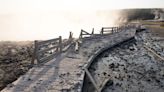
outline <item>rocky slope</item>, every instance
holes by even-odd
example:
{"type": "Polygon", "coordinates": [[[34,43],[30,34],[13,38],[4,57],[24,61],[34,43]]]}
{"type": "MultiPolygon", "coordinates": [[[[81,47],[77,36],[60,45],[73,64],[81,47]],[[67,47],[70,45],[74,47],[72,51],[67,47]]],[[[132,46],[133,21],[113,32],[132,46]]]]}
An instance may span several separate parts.
{"type": "Polygon", "coordinates": [[[33,50],[32,46],[32,42],[0,42],[0,90],[15,80],[21,75],[25,73],[28,69],[30,63],[33,50]]]}

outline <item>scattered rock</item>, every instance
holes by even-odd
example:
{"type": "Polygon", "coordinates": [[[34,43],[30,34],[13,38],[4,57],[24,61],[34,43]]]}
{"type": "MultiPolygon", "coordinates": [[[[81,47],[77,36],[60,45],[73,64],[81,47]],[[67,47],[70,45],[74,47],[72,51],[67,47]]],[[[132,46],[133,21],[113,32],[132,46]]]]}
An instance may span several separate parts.
{"type": "Polygon", "coordinates": [[[103,72],[103,75],[106,76],[108,74],[105,72],[103,72]]]}
{"type": "Polygon", "coordinates": [[[148,46],[152,47],[153,49],[157,51],[160,56],[163,52],[161,44],[156,44],[156,42],[152,43],[151,40],[152,42],[151,36],[144,33],[145,34],[138,37],[137,36],[136,42],[127,43],[113,49],[109,51],[105,52],[100,56],[90,68],[91,68],[95,69],[91,73],[94,79],[101,85],[102,80],[104,80],[104,78],[111,78],[107,83],[103,91],[101,92],[110,92],[108,91],[117,92],[124,92],[129,91],[127,92],[140,91],[144,91],[148,92],[152,91],[162,92],[164,85],[164,68],[163,63],[162,63],[155,58],[154,55],[149,54],[147,50],[142,45],[146,42],[148,46]],[[157,90],[152,90],[152,89],[156,89],[157,90]]]}
{"type": "Polygon", "coordinates": [[[132,47],[129,47],[130,51],[134,51],[135,50],[134,47],[130,46],[132,47]]]}
{"type": "Polygon", "coordinates": [[[115,64],[114,66],[114,63],[113,63],[109,65],[109,68],[114,68],[115,64]]]}
{"type": "Polygon", "coordinates": [[[113,80],[109,80],[106,84],[106,86],[112,86],[113,84],[113,80]]]}

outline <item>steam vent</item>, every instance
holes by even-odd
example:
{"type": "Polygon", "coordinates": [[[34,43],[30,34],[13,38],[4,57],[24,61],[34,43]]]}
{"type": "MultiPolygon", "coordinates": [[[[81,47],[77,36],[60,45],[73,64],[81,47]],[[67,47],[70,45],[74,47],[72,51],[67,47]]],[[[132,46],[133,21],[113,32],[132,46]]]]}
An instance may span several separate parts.
{"type": "Polygon", "coordinates": [[[99,33],[95,33],[94,28],[91,33],[88,32],[82,29],[80,35],[78,39],[73,37],[73,33],[71,31],[68,39],[63,39],[62,35],[57,38],[46,40],[36,40],[34,44],[34,51],[31,63],[31,67],[28,72],[21,76],[15,81],[10,84],[0,92],[144,92],[164,92],[164,44],[164,40],[160,37],[155,37],[152,33],[150,29],[146,25],[138,23],[129,23],[129,24],[118,26],[120,27],[103,27],[99,33]]]}

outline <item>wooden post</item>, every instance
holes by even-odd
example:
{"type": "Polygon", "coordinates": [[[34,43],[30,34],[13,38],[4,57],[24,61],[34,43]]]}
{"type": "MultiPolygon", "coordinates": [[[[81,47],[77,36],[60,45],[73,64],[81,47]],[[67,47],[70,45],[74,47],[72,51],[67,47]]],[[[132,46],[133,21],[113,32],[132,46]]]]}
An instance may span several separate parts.
{"type": "Polygon", "coordinates": [[[85,71],[88,77],[95,88],[97,92],[100,92],[100,90],[98,86],[97,85],[97,84],[93,78],[88,70],[89,69],[84,68],[85,71]]]}
{"type": "Polygon", "coordinates": [[[81,30],[80,38],[82,39],[82,32],[81,30]]]}
{"type": "Polygon", "coordinates": [[[39,48],[37,39],[35,43],[36,53],[35,51],[36,55],[35,53],[36,57],[35,55],[37,62],[38,65],[40,62],[40,56],[38,52],[39,48]]]}
{"type": "Polygon", "coordinates": [[[101,92],[106,84],[111,78],[110,77],[106,79],[105,79],[101,85],[100,84],[99,91],[101,92]]]}
{"type": "MultiPolygon", "coordinates": [[[[36,39],[34,42],[34,50],[32,58],[31,65],[34,65],[35,60],[37,59],[38,60],[37,53],[38,47],[38,43],[37,45],[38,41],[36,39]]],[[[36,62],[38,63],[38,61],[36,62]]]]}
{"type": "Polygon", "coordinates": [[[113,34],[114,33],[113,26],[112,29],[111,33],[113,34]]]}
{"type": "Polygon", "coordinates": [[[82,39],[82,28],[80,34],[79,39],[82,39]]]}
{"type": "Polygon", "coordinates": [[[164,57],[163,57],[158,54],[153,50],[145,45],[144,44],[144,48],[145,48],[151,52],[159,58],[164,61],[164,57]]]}
{"type": "Polygon", "coordinates": [[[91,35],[92,34],[93,36],[94,32],[94,29],[93,27],[91,35]]]}
{"type": "Polygon", "coordinates": [[[62,36],[59,36],[59,50],[60,48],[59,52],[62,52],[62,36]]]}
{"type": "Polygon", "coordinates": [[[69,38],[69,39],[73,38],[71,37],[71,33],[70,31],[69,38]]]}
{"type": "Polygon", "coordinates": [[[75,51],[78,51],[79,47],[79,44],[78,39],[75,43],[75,51]]]}
{"type": "Polygon", "coordinates": [[[102,26],[101,32],[102,36],[104,32],[103,33],[104,29],[102,26]]]}
{"type": "Polygon", "coordinates": [[[114,26],[113,30],[115,34],[116,32],[116,28],[114,26]]]}
{"type": "Polygon", "coordinates": [[[69,39],[72,39],[72,32],[70,32],[69,39]]]}
{"type": "Polygon", "coordinates": [[[113,28],[115,29],[113,29],[116,34],[116,27],[113,28]]]}
{"type": "Polygon", "coordinates": [[[71,38],[73,38],[73,32],[69,32],[71,33],[71,38]]]}
{"type": "Polygon", "coordinates": [[[114,33],[116,33],[116,27],[113,28],[114,33]]]}

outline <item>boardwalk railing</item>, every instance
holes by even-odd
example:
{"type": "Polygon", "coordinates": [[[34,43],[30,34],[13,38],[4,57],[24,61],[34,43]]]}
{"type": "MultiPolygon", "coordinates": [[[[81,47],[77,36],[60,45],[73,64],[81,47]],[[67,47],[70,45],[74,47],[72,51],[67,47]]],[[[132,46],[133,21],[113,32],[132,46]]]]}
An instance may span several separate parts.
{"type": "Polygon", "coordinates": [[[104,34],[111,34],[117,32],[118,32],[119,27],[102,27],[101,32],[99,33],[104,34]]]}
{"type": "MultiPolygon", "coordinates": [[[[34,51],[31,63],[32,65],[35,64],[35,59],[37,62],[37,64],[53,59],[53,57],[59,53],[63,53],[62,52],[67,50],[71,45],[74,41],[73,37],[73,33],[71,31],[68,39],[65,39],[63,41],[61,36],[59,36],[59,38],[52,39],[43,41],[38,41],[36,40],[34,44],[34,51]]],[[[80,39],[87,38],[91,39],[89,38],[97,38],[102,36],[106,36],[110,34],[116,33],[122,30],[129,29],[127,28],[131,28],[134,26],[129,25],[128,26],[114,27],[102,27],[102,28],[99,34],[95,34],[94,31],[94,30],[93,28],[91,33],[87,32],[82,29],[81,28],[81,32],[79,38],[80,39]]],[[[79,46],[80,45],[76,44],[75,49],[79,47],[79,46]]],[[[82,43],[78,41],[79,42],[74,42],[76,43],[82,43]]],[[[79,50],[74,50],[77,51],[79,50]]]]}
{"type": "Polygon", "coordinates": [[[90,36],[94,34],[94,30],[92,30],[92,33],[89,33],[85,31],[82,29],[81,30],[79,38],[80,38],[80,39],[84,37],[84,36],[87,37],[85,36],[90,36]]]}
{"type": "Polygon", "coordinates": [[[31,64],[32,64],[36,63],[34,62],[36,59],[37,63],[38,64],[42,62],[47,61],[59,52],[63,51],[62,50],[62,44],[61,46],[62,42],[62,38],[60,35],[59,38],[52,39],[50,40],[42,41],[38,41],[36,40],[34,44],[34,52],[31,64]]]}
{"type": "Polygon", "coordinates": [[[57,55],[58,53],[62,53],[62,51],[66,51],[69,47],[73,41],[73,37],[72,37],[73,35],[71,31],[70,34],[69,39],[64,40],[63,41],[61,36],[60,36],[57,38],[48,40],[42,41],[35,40],[34,45],[34,51],[31,63],[32,65],[35,64],[35,59],[37,62],[37,64],[45,62],[50,60],[54,58],[53,57],[57,55]]]}
{"type": "Polygon", "coordinates": [[[73,37],[73,33],[71,32],[70,31],[69,39],[67,39],[63,40],[62,45],[62,51],[66,51],[70,46],[70,44],[71,46],[74,41],[73,37]]]}
{"type": "Polygon", "coordinates": [[[116,33],[120,31],[132,28],[134,28],[134,25],[122,25],[124,26],[116,27],[102,27],[100,33],[99,34],[95,34],[94,32],[94,28],[92,29],[92,33],[90,33],[86,31],[85,32],[82,28],[80,34],[79,39],[92,37],[93,38],[99,36],[105,36],[111,34],[116,33]]]}

